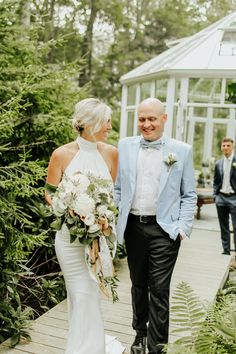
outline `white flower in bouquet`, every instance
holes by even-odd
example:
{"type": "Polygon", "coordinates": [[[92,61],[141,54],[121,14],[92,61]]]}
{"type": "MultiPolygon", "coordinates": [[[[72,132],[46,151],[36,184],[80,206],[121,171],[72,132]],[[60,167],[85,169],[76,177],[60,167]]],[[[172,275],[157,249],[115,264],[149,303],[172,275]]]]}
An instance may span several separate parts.
{"type": "Polygon", "coordinates": [[[98,191],[100,195],[104,195],[108,200],[109,203],[110,201],[110,196],[111,192],[110,189],[106,188],[107,189],[103,188],[100,188],[98,191]]]}
{"type": "Polygon", "coordinates": [[[53,197],[53,202],[52,207],[53,211],[56,216],[60,216],[64,215],[65,212],[67,208],[67,206],[63,201],[61,198],[55,197],[54,199],[53,197]]]}
{"type": "Polygon", "coordinates": [[[73,208],[74,212],[80,216],[85,217],[86,217],[87,214],[91,214],[94,211],[95,207],[95,203],[93,199],[91,198],[86,194],[80,194],[78,198],[77,197],[73,203],[73,208]]]}
{"type": "Polygon", "coordinates": [[[105,205],[100,205],[97,207],[97,211],[100,216],[106,215],[105,214],[107,211],[107,206],[105,205]]]}
{"type": "Polygon", "coordinates": [[[68,180],[68,182],[66,186],[65,187],[65,194],[67,197],[76,194],[77,190],[76,186],[71,182],[73,181],[68,180]]]}
{"type": "Polygon", "coordinates": [[[75,173],[71,178],[71,182],[72,182],[74,186],[78,187],[79,191],[81,192],[85,192],[90,184],[90,182],[87,176],[80,173],[75,173]]]}
{"type": "Polygon", "coordinates": [[[94,224],[95,222],[95,218],[94,214],[91,213],[91,214],[86,215],[85,220],[84,218],[84,223],[88,226],[90,226],[94,224]]]}
{"type": "Polygon", "coordinates": [[[94,224],[90,226],[89,225],[88,232],[89,233],[94,233],[101,230],[100,226],[98,224],[94,224]]]}
{"type": "Polygon", "coordinates": [[[108,219],[109,219],[114,217],[114,213],[110,210],[106,210],[105,215],[108,219]]]}

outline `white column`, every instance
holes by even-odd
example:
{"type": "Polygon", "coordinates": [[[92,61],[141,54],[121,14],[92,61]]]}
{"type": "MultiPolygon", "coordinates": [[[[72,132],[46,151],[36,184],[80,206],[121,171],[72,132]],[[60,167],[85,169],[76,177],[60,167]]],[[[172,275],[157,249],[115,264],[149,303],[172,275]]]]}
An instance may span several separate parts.
{"type": "Polygon", "coordinates": [[[214,129],[213,122],[213,109],[212,107],[208,107],[207,110],[207,117],[205,129],[204,144],[203,157],[203,161],[206,162],[211,158],[212,154],[212,149],[213,131],[213,127],[214,129]]]}
{"type": "Polygon", "coordinates": [[[186,115],[186,111],[187,107],[186,106],[187,102],[188,90],[188,78],[183,78],[181,79],[180,98],[178,107],[177,120],[177,124],[176,139],[180,140],[184,140],[183,139],[185,124],[184,118],[186,115]]]}
{"type": "Polygon", "coordinates": [[[122,92],[121,109],[120,127],[120,138],[126,137],[127,127],[127,109],[126,111],[127,103],[127,85],[124,84],[122,87],[122,92]]]}
{"type": "Polygon", "coordinates": [[[171,137],[172,135],[173,117],[174,107],[175,89],[175,78],[169,78],[168,83],[167,89],[166,108],[166,112],[168,117],[167,121],[165,125],[165,133],[169,136],[171,137]]]}
{"type": "Polygon", "coordinates": [[[226,80],[227,79],[223,78],[221,84],[221,92],[220,103],[223,104],[225,103],[226,85],[226,80]]]}
{"type": "Polygon", "coordinates": [[[137,124],[138,126],[138,121],[137,108],[140,102],[141,93],[141,89],[140,84],[137,84],[136,89],[136,95],[135,104],[134,121],[134,129],[133,134],[136,135],[138,134],[138,129],[137,124]]]}
{"type": "Polygon", "coordinates": [[[194,108],[190,106],[189,109],[188,113],[189,125],[189,130],[187,138],[187,143],[191,145],[193,145],[194,139],[194,135],[195,121],[193,117],[193,112],[194,108]]]}

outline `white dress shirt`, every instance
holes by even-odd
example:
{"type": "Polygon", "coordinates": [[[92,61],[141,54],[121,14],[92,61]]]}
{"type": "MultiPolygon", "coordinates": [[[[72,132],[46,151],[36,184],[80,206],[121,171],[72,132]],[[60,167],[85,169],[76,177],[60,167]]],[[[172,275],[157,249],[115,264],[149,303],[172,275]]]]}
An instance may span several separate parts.
{"type": "Polygon", "coordinates": [[[131,213],[137,215],[156,215],[157,205],[157,200],[159,191],[160,179],[162,160],[162,149],[157,150],[155,149],[144,149],[140,148],[137,163],[137,173],[136,188],[133,201],[131,208],[131,213]]]}
{"type": "MultiPolygon", "coordinates": [[[[163,158],[162,147],[158,150],[152,149],[140,149],[137,162],[137,174],[136,187],[134,196],[130,212],[135,215],[156,215],[158,194],[159,194],[160,179],[162,162],[163,158]]],[[[184,232],[180,228],[179,232],[181,236],[181,239],[186,239],[187,237],[184,232]]]]}
{"type": "Polygon", "coordinates": [[[229,193],[234,193],[234,191],[231,186],[230,183],[230,172],[232,164],[233,156],[233,154],[231,154],[228,158],[224,156],[223,167],[223,180],[222,187],[220,191],[220,192],[228,194],[229,193]]]}

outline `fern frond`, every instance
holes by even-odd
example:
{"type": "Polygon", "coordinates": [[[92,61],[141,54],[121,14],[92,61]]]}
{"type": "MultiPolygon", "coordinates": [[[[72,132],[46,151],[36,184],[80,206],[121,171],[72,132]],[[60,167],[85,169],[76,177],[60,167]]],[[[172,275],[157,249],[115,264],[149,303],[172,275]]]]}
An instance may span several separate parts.
{"type": "Polygon", "coordinates": [[[171,315],[171,322],[177,326],[172,331],[173,335],[175,333],[182,334],[182,338],[178,339],[176,343],[185,345],[189,347],[193,347],[199,332],[206,317],[206,311],[198,298],[194,293],[190,286],[185,282],[181,282],[178,286],[172,298],[171,315]]]}

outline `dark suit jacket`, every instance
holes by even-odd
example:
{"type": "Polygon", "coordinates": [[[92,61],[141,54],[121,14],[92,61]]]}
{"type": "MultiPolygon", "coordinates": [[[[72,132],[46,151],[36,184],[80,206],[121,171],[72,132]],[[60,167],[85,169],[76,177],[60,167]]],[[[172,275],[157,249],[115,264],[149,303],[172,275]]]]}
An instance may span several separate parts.
{"type": "MultiPolygon", "coordinates": [[[[216,162],[215,169],[213,185],[213,196],[215,197],[219,192],[222,186],[223,180],[223,158],[216,162]]],[[[233,163],[236,163],[236,155],[234,155],[233,158],[230,174],[230,183],[232,188],[235,192],[236,194],[236,166],[234,167],[233,168],[233,163]]]]}

